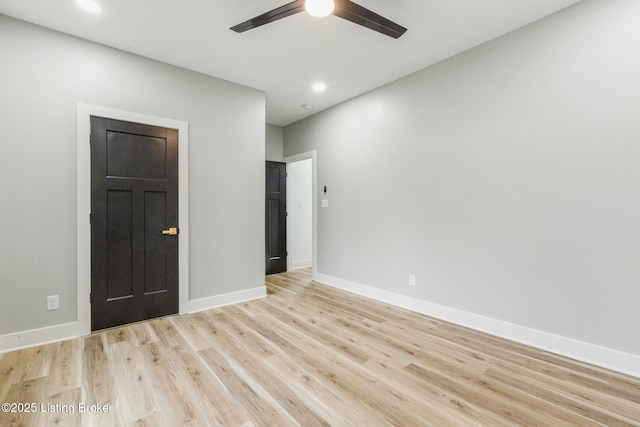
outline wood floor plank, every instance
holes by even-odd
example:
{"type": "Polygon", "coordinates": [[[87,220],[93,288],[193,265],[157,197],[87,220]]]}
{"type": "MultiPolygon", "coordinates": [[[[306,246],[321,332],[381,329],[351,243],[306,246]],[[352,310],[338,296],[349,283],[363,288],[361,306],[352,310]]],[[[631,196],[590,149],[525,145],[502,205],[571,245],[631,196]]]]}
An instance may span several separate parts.
{"type": "Polygon", "coordinates": [[[525,383],[531,386],[529,393],[534,394],[544,399],[547,394],[552,396],[560,393],[563,399],[567,398],[570,406],[578,405],[581,401],[590,406],[595,406],[600,411],[611,413],[625,414],[633,419],[640,419],[640,405],[615,393],[611,393],[611,389],[604,391],[597,388],[587,387],[565,380],[546,375],[530,370],[523,370],[504,362],[495,364],[485,372],[487,376],[494,376],[499,373],[505,382],[511,378],[518,378],[519,383],[525,383]]]}
{"type": "Polygon", "coordinates": [[[361,362],[368,360],[371,356],[357,347],[352,345],[346,340],[335,334],[326,331],[315,325],[319,322],[313,318],[311,320],[303,318],[273,304],[272,311],[278,319],[301,332],[312,339],[321,343],[321,344],[329,346],[341,352],[347,357],[349,357],[356,361],[361,362]]]}
{"type": "Polygon", "coordinates": [[[541,411],[535,406],[532,398],[521,392],[516,392],[501,385],[497,382],[491,382],[481,378],[470,376],[459,378],[441,373],[439,369],[435,367],[424,368],[415,364],[410,364],[404,369],[412,374],[421,379],[426,383],[434,384],[443,389],[449,390],[462,400],[471,402],[489,412],[493,412],[503,418],[509,419],[517,425],[546,425],[550,426],[557,425],[563,425],[563,421],[554,417],[546,411],[541,411]]]}
{"type": "MultiPolygon", "coordinates": [[[[97,334],[87,337],[84,341],[83,365],[82,380],[82,402],[90,404],[96,404],[107,405],[114,408],[118,390],[110,363],[109,358],[109,349],[104,347],[107,341],[105,334],[97,334]]],[[[118,420],[115,411],[99,412],[88,413],[83,416],[83,425],[109,425],[118,426],[122,425],[118,420]]],[[[71,403],[68,401],[62,403],[71,403]]]]}
{"type": "Polygon", "coordinates": [[[29,348],[22,351],[21,350],[20,359],[24,368],[13,382],[21,382],[48,376],[50,371],[51,352],[56,345],[46,345],[44,346],[29,348]],[[46,363],[39,363],[43,361],[46,363]]]}
{"type": "MultiPolygon", "coordinates": [[[[262,312],[254,309],[251,316],[244,317],[243,323],[258,334],[277,352],[281,352],[293,356],[297,356],[302,354],[306,351],[308,340],[303,337],[298,336],[291,338],[291,330],[283,330],[284,324],[278,321],[274,321],[271,317],[262,315],[262,312]]],[[[263,357],[269,357],[269,353],[265,352],[263,357]]]]}
{"type": "MultiPolygon", "coordinates": [[[[10,388],[16,381],[15,378],[20,376],[22,371],[27,367],[22,363],[20,358],[21,352],[19,351],[13,351],[15,352],[0,354],[0,397],[7,396],[10,388]]],[[[3,403],[6,401],[0,401],[3,403]]]]}
{"type": "Polygon", "coordinates": [[[234,397],[228,391],[221,382],[198,354],[179,347],[174,347],[179,360],[179,366],[184,367],[182,378],[191,391],[191,399],[200,403],[210,425],[217,426],[230,426],[241,425],[251,421],[250,419],[234,397]]]}
{"type": "MultiPolygon", "coordinates": [[[[264,336],[259,334],[252,328],[247,327],[251,320],[247,318],[236,319],[236,316],[228,316],[222,312],[217,312],[212,314],[215,322],[225,329],[229,335],[234,337],[239,341],[227,340],[226,343],[242,342],[247,350],[263,358],[268,357],[274,354],[276,350],[266,341],[264,336]]],[[[233,314],[231,311],[229,314],[233,314]]]]}
{"type": "Polygon", "coordinates": [[[304,404],[294,392],[279,377],[267,370],[261,360],[264,356],[269,357],[270,355],[255,351],[253,345],[255,341],[238,340],[231,337],[223,344],[230,350],[229,352],[234,361],[238,362],[255,381],[264,390],[293,418],[301,425],[308,426],[328,426],[329,424],[304,404]]]}
{"type": "Polygon", "coordinates": [[[142,418],[134,421],[128,424],[128,427],[154,427],[167,426],[167,420],[163,418],[160,413],[154,413],[142,418]]]}
{"type": "Polygon", "coordinates": [[[256,426],[269,426],[292,425],[296,424],[294,419],[285,412],[260,386],[250,379],[249,375],[238,364],[231,361],[217,350],[213,348],[209,348],[200,352],[200,355],[229,391],[245,410],[256,426]]]}
{"type": "Polygon", "coordinates": [[[346,399],[340,390],[329,385],[299,362],[297,358],[291,358],[284,355],[277,355],[265,359],[265,365],[283,378],[287,378],[289,386],[311,407],[315,408],[317,413],[321,414],[331,425],[342,426],[353,424],[353,420],[359,420],[361,425],[375,426],[384,424],[384,419],[378,412],[367,410],[358,400],[346,399]]]}
{"type": "Polygon", "coordinates": [[[508,426],[514,424],[508,420],[494,413],[489,413],[463,400],[458,396],[446,389],[440,388],[431,383],[417,382],[403,369],[377,359],[373,359],[363,364],[367,369],[381,377],[383,377],[400,385],[396,386],[405,389],[410,393],[420,397],[425,406],[428,405],[430,409],[428,413],[429,421],[437,425],[475,425],[508,426]]]}
{"type": "Polygon", "coordinates": [[[81,338],[0,354],[0,403],[37,403],[60,409],[75,408],[73,414],[68,411],[0,412],[0,426],[47,426],[51,425],[113,427],[144,426],[162,427],[189,426],[403,426],[633,426],[640,427],[640,379],[608,370],[372,300],[311,281],[310,269],[302,269],[266,277],[267,298],[182,316],[171,316],[106,330],[81,338]],[[80,403],[102,405],[110,411],[78,413],[80,403]]]}
{"type": "MultiPolygon", "coordinates": [[[[0,413],[0,426],[26,426],[35,425],[38,418],[42,415],[41,404],[48,402],[46,388],[48,379],[44,377],[15,383],[10,387],[7,395],[0,398],[0,402],[28,406],[25,410],[25,406],[14,408],[7,412],[3,410],[0,413]]],[[[50,413],[55,418],[56,413],[50,413]]]]}
{"type": "Polygon", "coordinates": [[[153,390],[149,389],[149,399],[153,399],[152,403],[156,410],[147,412],[143,416],[147,416],[154,412],[162,412],[166,423],[170,425],[181,426],[209,425],[198,400],[193,398],[193,393],[189,393],[189,385],[184,382],[179,369],[189,369],[185,366],[180,366],[177,362],[176,347],[166,347],[159,343],[146,344],[142,349],[148,368],[150,382],[154,385],[153,390]]]}
{"type": "Polygon", "coordinates": [[[165,317],[156,319],[149,322],[153,332],[158,337],[158,341],[161,346],[169,348],[179,346],[188,346],[188,343],[185,338],[175,328],[171,320],[174,316],[165,317]]]}
{"type": "Polygon", "coordinates": [[[104,334],[108,344],[113,344],[126,341],[128,342],[132,340],[131,339],[135,325],[131,325],[130,327],[119,327],[107,330],[106,330],[104,334]]]}
{"type": "Polygon", "coordinates": [[[377,411],[384,419],[386,424],[398,426],[416,426],[425,425],[431,417],[425,412],[418,409],[422,406],[410,396],[392,387],[387,383],[380,384],[373,372],[356,369],[352,366],[353,362],[345,358],[336,357],[331,354],[320,354],[316,353],[303,356],[299,363],[303,363],[326,381],[339,389],[341,395],[360,402],[371,411],[377,411]]]}
{"type": "MultiPolygon", "coordinates": [[[[600,407],[596,408],[591,402],[585,399],[573,399],[563,392],[555,391],[548,387],[541,386],[530,381],[526,382],[526,393],[539,399],[552,404],[552,407],[558,407],[566,410],[565,414],[560,416],[566,422],[570,415],[577,414],[608,426],[630,426],[632,421],[625,416],[617,416],[607,408],[600,407]]],[[[492,368],[485,373],[486,378],[499,381],[502,384],[510,385],[514,390],[521,389],[523,382],[510,375],[492,368]]],[[[546,409],[549,406],[544,405],[546,409]]]]}
{"type": "Polygon", "coordinates": [[[202,331],[200,327],[195,324],[190,317],[183,318],[172,317],[168,319],[170,323],[183,338],[193,352],[197,352],[210,346],[211,344],[206,333],[202,331]]]}
{"type": "Polygon", "coordinates": [[[144,345],[148,343],[157,342],[158,338],[150,324],[150,322],[140,322],[128,326],[128,327],[132,333],[130,338],[132,342],[137,346],[144,345]]]}
{"type": "Polygon", "coordinates": [[[113,404],[117,408],[121,424],[126,424],[147,416],[159,410],[160,406],[155,397],[155,393],[148,393],[153,387],[153,383],[149,373],[149,365],[136,346],[129,341],[116,341],[112,344],[108,344],[109,350],[109,369],[112,374],[114,388],[119,391],[115,399],[106,401],[97,399],[96,403],[105,404],[113,404]]]}
{"type": "Polygon", "coordinates": [[[50,372],[48,376],[47,387],[47,395],[54,395],[61,392],[81,387],[82,367],[82,356],[84,344],[84,340],[67,340],[52,345],[51,352],[50,372]]]}
{"type": "MultiPolygon", "coordinates": [[[[90,425],[87,417],[83,414],[78,414],[78,405],[69,402],[83,402],[81,388],[77,388],[68,390],[46,398],[46,402],[44,407],[44,411],[38,412],[35,418],[34,425],[56,425],[74,427],[78,427],[90,425]]],[[[107,420],[103,420],[106,426],[107,420]]]]}

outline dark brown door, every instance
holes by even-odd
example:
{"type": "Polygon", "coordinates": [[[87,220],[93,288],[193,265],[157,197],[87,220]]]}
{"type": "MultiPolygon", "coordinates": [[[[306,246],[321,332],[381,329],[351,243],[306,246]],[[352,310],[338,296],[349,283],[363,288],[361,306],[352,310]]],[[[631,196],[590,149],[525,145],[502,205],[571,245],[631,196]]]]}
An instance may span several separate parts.
{"type": "Polygon", "coordinates": [[[170,314],[178,313],[178,235],[170,228],[178,226],[178,130],[169,129],[95,117],[91,117],[91,281],[91,301],[92,331],[170,314]]]}
{"type": "Polygon", "coordinates": [[[266,275],[287,271],[286,231],[286,163],[266,161],[266,275]]]}

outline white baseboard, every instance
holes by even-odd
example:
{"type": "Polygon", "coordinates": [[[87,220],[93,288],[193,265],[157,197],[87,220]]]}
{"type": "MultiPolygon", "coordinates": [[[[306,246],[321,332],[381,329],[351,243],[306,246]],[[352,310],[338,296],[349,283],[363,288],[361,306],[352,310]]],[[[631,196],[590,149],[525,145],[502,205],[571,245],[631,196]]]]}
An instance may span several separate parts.
{"type": "Polygon", "coordinates": [[[266,297],[267,293],[265,286],[255,288],[249,289],[215,296],[188,301],[188,305],[183,310],[181,306],[181,314],[192,313],[229,305],[235,304],[248,301],[266,297]]]}
{"type": "MultiPolygon", "coordinates": [[[[70,323],[8,334],[0,336],[0,353],[12,351],[65,340],[75,338],[84,334],[80,333],[80,326],[78,322],[70,323]]],[[[188,306],[183,310],[181,310],[181,314],[185,314],[238,303],[256,299],[266,297],[266,286],[260,287],[211,297],[188,301],[188,306]]]]}
{"type": "Polygon", "coordinates": [[[0,353],[6,352],[42,345],[74,338],[78,336],[79,325],[77,321],[70,323],[13,333],[0,336],[0,353]]]}
{"type": "Polygon", "coordinates": [[[307,259],[309,260],[293,261],[289,267],[289,270],[293,270],[298,269],[311,267],[312,265],[312,259],[307,259]]]}
{"type": "Polygon", "coordinates": [[[463,311],[411,297],[344,280],[316,272],[313,279],[323,284],[380,301],[453,323],[531,346],[560,355],[625,374],[640,378],[640,356],[623,352],[530,328],[463,311]]]}

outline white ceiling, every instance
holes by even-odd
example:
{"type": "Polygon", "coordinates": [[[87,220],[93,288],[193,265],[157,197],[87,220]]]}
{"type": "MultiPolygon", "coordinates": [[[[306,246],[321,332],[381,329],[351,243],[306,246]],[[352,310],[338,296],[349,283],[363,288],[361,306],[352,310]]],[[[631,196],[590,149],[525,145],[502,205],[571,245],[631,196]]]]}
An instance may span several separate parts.
{"type": "Polygon", "coordinates": [[[292,0],[97,0],[104,10],[98,15],[91,15],[79,9],[73,0],[0,0],[0,13],[103,44],[258,89],[267,93],[267,122],[283,126],[366,92],[542,18],[582,0],[356,0],[359,4],[408,28],[407,33],[397,40],[336,17],[314,18],[303,12],[240,34],[230,31],[229,27],[284,4],[292,0]],[[328,87],[324,94],[315,94],[310,85],[317,80],[325,81],[328,87]],[[308,111],[302,108],[302,104],[311,104],[315,109],[308,111]]]}

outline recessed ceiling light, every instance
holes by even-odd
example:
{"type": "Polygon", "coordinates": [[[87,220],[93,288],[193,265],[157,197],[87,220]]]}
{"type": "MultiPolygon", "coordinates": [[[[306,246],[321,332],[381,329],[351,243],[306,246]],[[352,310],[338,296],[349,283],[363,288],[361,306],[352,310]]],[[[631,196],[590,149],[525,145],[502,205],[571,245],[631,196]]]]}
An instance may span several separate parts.
{"type": "Polygon", "coordinates": [[[101,6],[96,1],[92,0],[76,0],[76,3],[83,9],[88,12],[93,13],[99,13],[101,10],[101,6]]]}
{"type": "Polygon", "coordinates": [[[313,16],[318,17],[324,17],[329,15],[333,12],[334,8],[334,0],[305,0],[305,8],[308,13],[313,16]]]}
{"type": "Polygon", "coordinates": [[[305,104],[302,106],[305,110],[309,111],[313,109],[313,106],[309,104],[305,104]]]}
{"type": "Polygon", "coordinates": [[[316,92],[323,92],[325,91],[327,87],[325,83],[321,82],[317,82],[312,85],[312,89],[316,92]]]}

